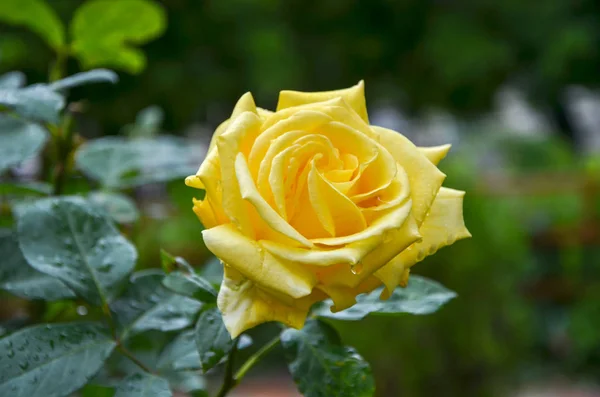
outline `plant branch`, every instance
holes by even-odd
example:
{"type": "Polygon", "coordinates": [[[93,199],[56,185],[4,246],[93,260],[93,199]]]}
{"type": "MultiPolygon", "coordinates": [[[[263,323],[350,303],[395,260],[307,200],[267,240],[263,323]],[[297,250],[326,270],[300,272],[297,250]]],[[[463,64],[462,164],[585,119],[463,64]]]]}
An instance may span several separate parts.
{"type": "Polygon", "coordinates": [[[255,366],[259,361],[279,344],[280,340],[280,334],[274,338],[248,359],[237,372],[234,378],[237,384],[239,383],[249,370],[255,366]]]}
{"type": "Polygon", "coordinates": [[[225,397],[228,393],[230,391],[238,385],[250,369],[254,367],[258,362],[278,345],[280,341],[280,336],[278,335],[265,345],[248,359],[235,374],[235,377],[233,374],[233,357],[237,348],[237,340],[229,356],[226,364],[224,382],[219,392],[216,397],[225,397]]]}
{"type": "Polygon", "coordinates": [[[68,161],[73,145],[73,128],[72,124],[73,118],[71,114],[67,112],[63,117],[62,123],[59,127],[55,136],[56,148],[56,163],[54,171],[53,184],[53,194],[58,195],[62,194],[67,174],[68,161]]]}
{"type": "Polygon", "coordinates": [[[216,397],[225,397],[231,389],[232,390],[237,384],[237,383],[233,376],[233,370],[235,353],[237,352],[238,341],[237,337],[234,341],[233,347],[229,353],[226,363],[224,378],[223,384],[216,397]]]}

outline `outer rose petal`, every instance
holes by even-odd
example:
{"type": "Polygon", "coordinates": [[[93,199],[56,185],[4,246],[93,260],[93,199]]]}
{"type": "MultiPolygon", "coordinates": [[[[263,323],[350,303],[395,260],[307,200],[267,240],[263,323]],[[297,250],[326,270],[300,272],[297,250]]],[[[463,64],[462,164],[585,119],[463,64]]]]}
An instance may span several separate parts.
{"type": "Polygon", "coordinates": [[[381,127],[373,126],[372,130],[379,136],[380,142],[392,155],[405,170],[409,177],[413,205],[411,213],[420,225],[422,223],[441,186],[445,176],[428,158],[420,152],[416,146],[405,137],[398,132],[381,127]]]}
{"type": "Polygon", "coordinates": [[[208,151],[208,152],[216,147],[217,138],[226,131],[231,121],[244,112],[250,112],[255,113],[260,116],[262,112],[269,112],[262,109],[257,108],[254,101],[252,94],[248,92],[242,95],[236,104],[230,118],[219,125],[212,136],[208,151]]]}
{"type": "Polygon", "coordinates": [[[364,91],[364,82],[361,80],[358,84],[347,89],[319,92],[305,92],[285,90],[280,92],[279,99],[277,107],[277,111],[288,108],[306,104],[326,101],[338,97],[342,97],[356,112],[364,121],[368,123],[368,119],[364,91]]]}
{"type": "Polygon", "coordinates": [[[259,243],[247,237],[231,224],[226,224],[202,231],[204,240],[208,249],[224,262],[241,273],[245,277],[256,283],[265,289],[284,294],[292,298],[299,298],[309,295],[316,282],[316,277],[307,269],[300,265],[278,259],[262,248],[259,243]]]}
{"type": "Polygon", "coordinates": [[[299,330],[304,324],[309,309],[312,304],[324,298],[318,291],[309,296],[299,299],[286,299],[261,288],[250,280],[246,278],[240,273],[226,265],[223,282],[218,297],[218,306],[222,313],[225,325],[233,339],[246,330],[265,322],[278,321],[299,330]]]}
{"type": "Polygon", "coordinates": [[[471,235],[465,226],[463,216],[463,200],[465,192],[442,187],[434,201],[426,218],[420,228],[420,232],[423,237],[421,241],[412,245],[407,249],[403,251],[382,268],[374,274],[386,285],[387,290],[384,295],[389,296],[395,287],[403,284],[402,280],[408,276],[407,270],[412,266],[438,250],[453,243],[458,240],[471,237],[471,235]]]}
{"type": "Polygon", "coordinates": [[[236,156],[245,146],[246,142],[254,140],[254,137],[260,133],[260,119],[255,113],[249,112],[244,112],[232,121],[225,132],[217,138],[217,145],[221,171],[220,180],[223,191],[222,205],[225,212],[231,221],[237,226],[247,235],[254,236],[254,230],[250,220],[250,215],[242,196],[235,169],[235,162],[236,156]]]}
{"type": "Polygon", "coordinates": [[[451,148],[451,144],[446,144],[438,146],[430,147],[418,147],[419,151],[429,159],[434,165],[438,165],[446,156],[451,148]]]}

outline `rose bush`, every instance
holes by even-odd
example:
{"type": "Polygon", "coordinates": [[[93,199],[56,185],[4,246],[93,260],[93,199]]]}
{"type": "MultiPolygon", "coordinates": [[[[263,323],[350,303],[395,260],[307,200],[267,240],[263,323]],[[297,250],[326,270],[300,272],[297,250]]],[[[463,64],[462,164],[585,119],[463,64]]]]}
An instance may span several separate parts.
{"type": "Polygon", "coordinates": [[[332,310],[339,311],[354,305],[357,294],[371,291],[381,285],[385,286],[381,298],[386,299],[397,286],[406,286],[412,265],[443,247],[470,235],[464,224],[462,210],[464,192],[442,187],[445,176],[436,166],[447,153],[451,145],[420,149],[398,132],[369,124],[364,93],[364,83],[360,83],[350,88],[336,91],[309,93],[282,90],[275,113],[256,107],[251,93],[244,94],[236,105],[230,118],[221,124],[214,133],[207,155],[196,175],[186,178],[186,185],[206,191],[203,200],[195,200],[193,209],[204,225],[203,237],[206,245],[223,263],[226,273],[217,299],[225,324],[232,337],[263,322],[278,321],[295,328],[302,328],[311,305],[327,298],[333,299],[332,310]]]}

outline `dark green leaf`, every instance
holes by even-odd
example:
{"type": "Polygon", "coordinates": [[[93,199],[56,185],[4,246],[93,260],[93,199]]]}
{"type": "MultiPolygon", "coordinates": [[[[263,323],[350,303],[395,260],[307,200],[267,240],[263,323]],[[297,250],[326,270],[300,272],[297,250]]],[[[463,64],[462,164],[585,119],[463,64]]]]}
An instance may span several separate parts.
{"type": "MultiPolygon", "coordinates": [[[[200,354],[197,348],[195,338],[196,332],[192,330],[179,334],[161,353],[158,363],[159,368],[167,369],[176,371],[201,369],[200,354]]],[[[245,334],[240,336],[238,343],[238,349],[244,349],[252,345],[252,338],[245,334]]]]}
{"type": "Polygon", "coordinates": [[[104,328],[95,323],[72,323],[66,324],[39,325],[16,332],[0,340],[0,395],[15,397],[62,397],[80,388],[99,370],[108,356],[115,347],[115,343],[104,328]]]}
{"type": "Polygon", "coordinates": [[[65,30],[58,16],[50,6],[43,0],[29,0],[25,1],[19,0],[2,0],[0,3],[0,20],[9,24],[25,26],[36,33],[52,47],[57,50],[61,49],[64,45],[65,41],[65,30]]]}
{"type": "Polygon", "coordinates": [[[196,349],[195,338],[195,332],[191,330],[179,334],[162,352],[158,361],[158,367],[177,371],[182,370],[195,370],[200,368],[200,360],[198,350],[196,349]]]}
{"type": "Polygon", "coordinates": [[[286,329],[281,336],[281,340],[292,376],[303,396],[308,397],[373,397],[375,390],[375,385],[369,365],[353,348],[341,345],[339,337],[333,328],[326,324],[317,320],[308,320],[303,330],[286,329]]]}
{"type": "Polygon", "coordinates": [[[143,139],[129,140],[118,137],[107,137],[95,140],[82,146],[76,153],[76,166],[89,177],[99,181],[102,185],[112,188],[127,188],[155,182],[162,182],[187,176],[193,174],[196,170],[199,159],[196,150],[182,138],[161,136],[154,139],[143,139]]]}
{"type": "Polygon", "coordinates": [[[29,265],[21,253],[16,236],[9,231],[0,231],[0,258],[2,258],[0,269],[0,289],[4,290],[21,297],[32,299],[41,299],[50,301],[63,299],[74,298],[73,292],[59,280],[36,270],[29,265]]]}
{"type": "Polygon", "coordinates": [[[0,195],[28,196],[47,196],[52,194],[53,188],[51,184],[43,182],[32,181],[30,182],[0,183],[0,195]]]}
{"type": "Polygon", "coordinates": [[[129,376],[123,380],[116,390],[114,397],[168,397],[172,396],[167,380],[147,373],[138,373],[129,376]]]}
{"type": "Polygon", "coordinates": [[[22,87],[26,81],[25,74],[19,71],[9,72],[4,74],[0,76],[0,89],[14,89],[22,87]]]}
{"type": "Polygon", "coordinates": [[[164,31],[166,24],[166,17],[164,9],[154,1],[146,0],[121,0],[117,2],[110,0],[89,0],[76,10],[71,25],[71,33],[73,40],[72,49],[73,53],[82,63],[85,68],[100,66],[109,66],[122,69],[132,73],[140,73],[145,66],[146,59],[142,52],[132,44],[143,44],[157,37],[164,31]]]}
{"type": "Polygon", "coordinates": [[[436,282],[423,277],[412,275],[406,288],[397,288],[389,299],[385,300],[379,299],[384,288],[378,288],[369,293],[358,295],[356,304],[345,310],[333,314],[330,309],[333,303],[328,300],[316,308],[314,313],[319,316],[342,320],[359,320],[370,314],[380,314],[391,315],[407,313],[412,314],[421,315],[433,313],[450,300],[456,297],[456,293],[448,289],[436,282]]]}
{"type": "Polygon", "coordinates": [[[215,302],[216,300],[217,293],[209,282],[195,274],[187,274],[179,271],[175,271],[167,275],[163,280],[163,285],[170,290],[179,294],[191,297],[200,301],[210,303],[215,302]]]}
{"type": "Polygon", "coordinates": [[[137,333],[149,330],[172,331],[184,328],[192,324],[202,304],[196,300],[176,294],[166,289],[162,284],[163,274],[154,272],[140,272],[133,275],[129,285],[123,296],[110,305],[120,328],[121,339],[125,339],[137,333]]]}
{"type": "Polygon", "coordinates": [[[65,107],[65,98],[44,85],[33,85],[25,88],[7,89],[0,89],[0,106],[7,107],[26,119],[55,123],[59,122],[59,117],[60,111],[65,107]]]}
{"type": "Polygon", "coordinates": [[[200,357],[201,368],[205,372],[217,365],[231,350],[233,346],[233,341],[224,324],[220,311],[215,307],[211,307],[202,312],[196,324],[195,333],[196,346],[200,357]]]}
{"type": "Polygon", "coordinates": [[[129,223],[133,223],[139,219],[139,212],[134,201],[124,194],[113,192],[93,192],[88,195],[88,198],[92,203],[97,205],[103,209],[115,222],[124,224],[129,223]]]}
{"type": "Polygon", "coordinates": [[[0,146],[0,172],[10,167],[15,166],[37,154],[43,147],[47,139],[47,134],[45,130],[38,125],[21,120],[5,115],[0,115],[0,142],[3,142],[0,146]]]}
{"type": "Polygon", "coordinates": [[[100,83],[104,82],[113,84],[118,82],[118,75],[113,71],[106,69],[96,69],[79,73],[49,84],[48,88],[55,91],[62,91],[70,89],[74,87],[95,83],[100,83]]]}
{"type": "Polygon", "coordinates": [[[209,397],[209,394],[205,391],[206,387],[206,382],[203,376],[197,372],[187,371],[180,371],[174,372],[169,371],[160,373],[166,378],[167,378],[173,389],[186,393],[193,397],[209,397]]]}
{"type": "Polygon", "coordinates": [[[19,241],[23,253],[29,264],[39,271],[58,278],[77,294],[92,303],[97,304],[110,301],[119,291],[120,285],[134,267],[137,255],[135,249],[102,214],[94,209],[93,205],[80,197],[63,197],[39,200],[32,204],[24,206],[16,212],[18,224],[19,241]]]}

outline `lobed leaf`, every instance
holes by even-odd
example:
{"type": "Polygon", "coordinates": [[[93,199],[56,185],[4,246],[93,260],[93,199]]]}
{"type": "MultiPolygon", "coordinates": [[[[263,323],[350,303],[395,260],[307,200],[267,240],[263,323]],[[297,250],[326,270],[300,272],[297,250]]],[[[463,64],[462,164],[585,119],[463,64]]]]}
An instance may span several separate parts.
{"type": "Polygon", "coordinates": [[[83,386],[101,367],[116,345],[107,332],[101,325],[93,323],[71,323],[63,324],[40,325],[24,329],[0,339],[0,395],[15,397],[60,397],[68,395],[83,386]]]}
{"type": "Polygon", "coordinates": [[[37,34],[56,50],[60,50],[64,47],[65,41],[65,29],[57,14],[54,11],[44,0],[29,0],[25,1],[19,0],[2,0],[0,3],[0,21],[10,24],[15,25],[25,26],[37,34]]]}
{"type": "Polygon", "coordinates": [[[16,211],[20,246],[24,256],[32,267],[41,272],[59,279],[78,295],[95,305],[111,301],[117,294],[122,283],[135,265],[137,254],[135,249],[101,213],[95,210],[93,205],[79,197],[59,197],[39,200],[16,211]]]}
{"type": "Polygon", "coordinates": [[[287,329],[281,334],[281,341],[292,376],[303,396],[308,397],[373,397],[375,390],[374,380],[368,363],[351,347],[342,346],[335,330],[323,322],[316,320],[308,320],[303,330],[287,329]]]}
{"type": "Polygon", "coordinates": [[[456,297],[456,293],[446,288],[440,284],[432,280],[420,276],[412,275],[406,288],[396,288],[388,300],[381,300],[380,298],[383,288],[378,288],[371,292],[357,296],[357,303],[348,309],[333,314],[330,309],[333,304],[329,299],[315,308],[314,314],[318,316],[341,320],[360,320],[370,314],[391,315],[402,314],[406,313],[410,314],[421,315],[433,313],[450,300],[456,297]]]}
{"type": "Polygon", "coordinates": [[[81,62],[85,68],[100,66],[109,66],[127,71],[131,73],[140,73],[145,66],[146,60],[144,54],[133,44],[143,44],[159,36],[164,30],[166,26],[166,15],[164,10],[158,3],[148,0],[120,0],[116,2],[112,0],[89,0],[76,10],[70,28],[73,40],[72,47],[72,52],[81,62]]]}

